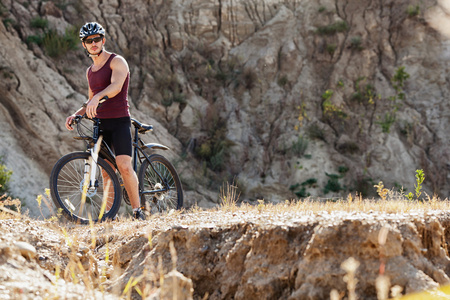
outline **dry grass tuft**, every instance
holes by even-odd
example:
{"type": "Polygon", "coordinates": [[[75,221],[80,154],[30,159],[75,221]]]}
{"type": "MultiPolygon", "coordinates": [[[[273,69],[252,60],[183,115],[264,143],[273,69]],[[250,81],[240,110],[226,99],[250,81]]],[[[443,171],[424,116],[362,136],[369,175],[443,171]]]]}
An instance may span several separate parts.
{"type": "Polygon", "coordinates": [[[221,208],[227,210],[235,210],[237,207],[237,203],[240,196],[240,192],[238,192],[238,188],[233,184],[235,183],[229,184],[227,181],[226,187],[221,188],[220,192],[221,208]]]}

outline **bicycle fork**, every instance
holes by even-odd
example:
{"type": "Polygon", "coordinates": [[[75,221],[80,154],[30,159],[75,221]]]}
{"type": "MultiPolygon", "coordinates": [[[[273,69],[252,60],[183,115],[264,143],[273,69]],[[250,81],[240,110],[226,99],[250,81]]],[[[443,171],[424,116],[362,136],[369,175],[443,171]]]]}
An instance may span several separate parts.
{"type": "Polygon", "coordinates": [[[89,192],[94,192],[96,188],[96,176],[97,168],[98,154],[100,150],[103,136],[99,136],[99,137],[93,147],[89,150],[91,154],[87,162],[85,160],[84,173],[84,178],[83,183],[81,205],[80,209],[81,211],[86,201],[86,197],[89,192]]]}

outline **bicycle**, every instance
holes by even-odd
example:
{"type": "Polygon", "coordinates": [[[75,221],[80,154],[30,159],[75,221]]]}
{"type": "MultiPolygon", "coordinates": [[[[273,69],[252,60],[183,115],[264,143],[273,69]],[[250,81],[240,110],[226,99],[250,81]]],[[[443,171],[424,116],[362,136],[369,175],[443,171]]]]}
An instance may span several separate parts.
{"type": "MultiPolygon", "coordinates": [[[[120,208],[123,194],[123,199],[129,206],[130,203],[115,161],[115,157],[109,146],[103,140],[99,128],[100,120],[96,118],[90,119],[85,114],[81,116],[76,116],[72,124],[76,124],[78,136],[73,138],[86,141],[86,151],[70,153],[60,158],[53,167],[50,177],[50,185],[51,197],[58,209],[67,219],[84,224],[114,219],[120,208]],[[82,120],[88,120],[93,123],[92,128],[86,125],[82,120]]],[[[170,150],[166,146],[155,143],[145,144],[139,136],[153,130],[153,126],[144,124],[131,117],[131,122],[134,127],[133,148],[133,169],[138,174],[141,209],[150,214],[159,213],[173,209],[181,209],[183,205],[183,194],[181,182],[173,165],[163,155],[157,154],[149,155],[145,152],[157,149],[164,150],[170,150]],[[137,172],[139,162],[139,172],[137,172]]]]}

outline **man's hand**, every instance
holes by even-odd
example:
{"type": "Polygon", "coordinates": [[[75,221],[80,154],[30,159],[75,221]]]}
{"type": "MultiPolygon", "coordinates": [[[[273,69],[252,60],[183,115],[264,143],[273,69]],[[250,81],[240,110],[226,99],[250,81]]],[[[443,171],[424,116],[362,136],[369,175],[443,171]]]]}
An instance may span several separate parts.
{"type": "Polygon", "coordinates": [[[75,115],[72,115],[66,118],[66,120],[65,125],[68,130],[72,130],[74,129],[71,125],[73,121],[73,120],[75,117],[75,115]]]}
{"type": "Polygon", "coordinates": [[[94,118],[97,114],[97,110],[100,99],[99,98],[96,94],[88,103],[86,107],[86,115],[90,118],[94,118]]]}

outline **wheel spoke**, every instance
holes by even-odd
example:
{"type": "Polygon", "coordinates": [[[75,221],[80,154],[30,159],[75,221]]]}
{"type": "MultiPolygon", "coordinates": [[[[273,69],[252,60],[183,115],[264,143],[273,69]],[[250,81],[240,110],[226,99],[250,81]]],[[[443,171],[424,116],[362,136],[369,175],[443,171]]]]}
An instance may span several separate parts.
{"type": "Polygon", "coordinates": [[[119,183],[114,171],[105,161],[99,159],[97,166],[96,174],[95,187],[91,187],[87,192],[84,204],[82,201],[82,196],[84,181],[85,164],[88,161],[89,153],[72,153],[62,158],[55,166],[51,176],[51,186],[52,198],[56,205],[62,208],[65,215],[75,221],[79,221],[86,224],[89,220],[89,216],[95,221],[97,221],[101,210],[102,204],[104,198],[113,199],[113,203],[109,212],[105,217],[113,217],[117,212],[119,208],[121,199],[121,195],[119,183]],[[104,182],[111,182],[111,188],[106,191],[103,186],[104,182]]]}

